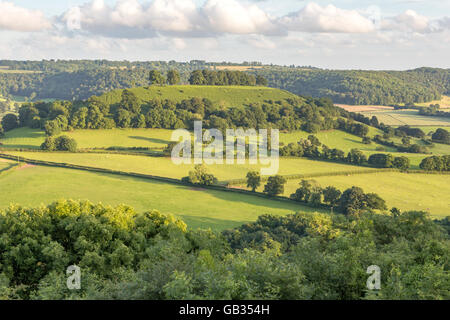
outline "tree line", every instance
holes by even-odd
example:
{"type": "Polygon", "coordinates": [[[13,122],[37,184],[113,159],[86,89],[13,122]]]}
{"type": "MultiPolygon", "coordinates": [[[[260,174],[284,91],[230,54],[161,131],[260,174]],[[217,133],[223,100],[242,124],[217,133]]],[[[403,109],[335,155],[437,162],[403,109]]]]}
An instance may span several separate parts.
{"type": "Polygon", "coordinates": [[[2,123],[5,131],[24,126],[44,129],[49,136],[56,135],[62,132],[77,129],[145,128],[161,128],[170,129],[185,128],[192,129],[194,121],[199,121],[203,120],[205,128],[216,128],[223,131],[227,128],[275,128],[288,131],[301,129],[310,132],[315,132],[337,128],[339,124],[335,119],[339,112],[328,99],[301,98],[278,101],[268,100],[263,103],[252,103],[244,107],[232,107],[224,109],[205,98],[196,98],[188,99],[178,102],[167,100],[154,99],[146,103],[142,104],[133,92],[124,89],[120,103],[112,105],[105,103],[99,97],[94,96],[85,101],[62,101],[29,103],[22,106],[19,111],[19,116],[9,115],[3,119],[2,123]]]}
{"type": "Polygon", "coordinates": [[[301,139],[296,143],[291,143],[280,148],[279,152],[281,156],[300,157],[304,157],[314,159],[340,162],[358,165],[367,165],[380,168],[396,168],[402,170],[407,170],[410,166],[410,159],[404,156],[396,157],[390,154],[373,154],[368,157],[358,149],[353,149],[346,154],[344,151],[336,148],[331,148],[321,143],[317,137],[313,135],[309,135],[307,139],[301,139]]]}

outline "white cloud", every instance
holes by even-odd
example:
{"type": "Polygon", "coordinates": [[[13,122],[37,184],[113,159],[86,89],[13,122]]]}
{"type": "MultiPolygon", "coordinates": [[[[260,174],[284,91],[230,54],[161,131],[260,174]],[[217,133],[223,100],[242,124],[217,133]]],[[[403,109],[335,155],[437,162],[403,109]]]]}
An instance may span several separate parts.
{"type": "Polygon", "coordinates": [[[279,32],[278,28],[265,12],[253,4],[244,5],[235,0],[208,0],[202,7],[197,7],[193,0],[155,0],[144,5],[135,0],[120,0],[112,7],[108,5],[102,0],[95,0],[80,7],[71,8],[59,19],[72,31],[77,30],[111,37],[126,38],[151,38],[160,33],[174,36],[203,37],[215,34],[273,34],[279,32]]]}
{"type": "Polygon", "coordinates": [[[412,10],[408,10],[392,18],[386,19],[381,22],[381,28],[387,30],[401,31],[408,32],[406,31],[420,32],[424,32],[429,30],[429,19],[426,17],[419,14],[412,10]]]}
{"type": "Polygon", "coordinates": [[[13,2],[3,2],[3,0],[0,4],[0,30],[6,30],[28,32],[42,31],[51,27],[50,22],[45,18],[44,14],[40,11],[34,10],[30,10],[16,6],[13,2]]]}
{"type": "Polygon", "coordinates": [[[323,7],[315,3],[308,3],[304,8],[297,12],[292,13],[286,16],[281,18],[280,22],[290,30],[307,32],[346,33],[364,33],[374,31],[375,29],[373,22],[363,16],[355,10],[346,10],[330,5],[323,7]]]}
{"type": "Polygon", "coordinates": [[[235,34],[250,34],[254,33],[263,34],[268,34],[277,32],[277,28],[276,26],[265,12],[255,5],[244,5],[235,0],[209,0],[202,9],[202,13],[206,16],[209,24],[214,31],[235,34]]]}

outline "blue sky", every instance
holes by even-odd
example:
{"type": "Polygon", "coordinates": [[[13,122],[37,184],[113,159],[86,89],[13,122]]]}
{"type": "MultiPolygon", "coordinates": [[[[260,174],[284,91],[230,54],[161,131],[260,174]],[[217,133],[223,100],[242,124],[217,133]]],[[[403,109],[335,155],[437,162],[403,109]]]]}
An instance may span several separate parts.
{"type": "Polygon", "coordinates": [[[166,60],[184,61],[194,59],[204,59],[210,61],[256,61],[286,65],[311,65],[325,68],[378,69],[408,69],[423,66],[450,67],[448,56],[450,45],[450,0],[317,0],[311,1],[289,0],[50,0],[0,0],[0,59],[69,59],[166,60]]]}

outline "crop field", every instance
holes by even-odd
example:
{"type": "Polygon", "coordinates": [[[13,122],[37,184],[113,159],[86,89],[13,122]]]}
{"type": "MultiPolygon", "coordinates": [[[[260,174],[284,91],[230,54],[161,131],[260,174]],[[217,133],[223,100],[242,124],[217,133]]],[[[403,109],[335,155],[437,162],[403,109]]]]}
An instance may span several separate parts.
{"type": "Polygon", "coordinates": [[[387,125],[396,126],[406,125],[415,126],[450,126],[450,118],[429,116],[423,116],[419,115],[417,110],[411,110],[391,110],[387,111],[367,112],[360,112],[368,117],[376,116],[380,122],[382,122],[387,125]]]}
{"type": "Polygon", "coordinates": [[[365,112],[376,111],[389,110],[393,110],[394,108],[390,106],[374,105],[353,105],[339,104],[335,104],[335,106],[337,106],[347,111],[352,112],[365,112]]]}
{"type": "Polygon", "coordinates": [[[106,174],[101,174],[68,169],[26,165],[5,176],[0,176],[0,183],[2,187],[0,194],[0,209],[9,206],[11,202],[18,203],[24,206],[37,206],[41,204],[46,204],[59,199],[89,200],[115,206],[124,203],[134,207],[139,213],[155,209],[167,214],[171,213],[181,218],[192,228],[203,227],[207,226],[215,230],[222,230],[238,226],[244,223],[256,220],[259,215],[266,214],[284,215],[295,212],[303,211],[313,212],[318,210],[283,201],[276,201],[255,196],[229,192],[209,190],[153,181],[106,174]]]}
{"type": "MultiPolygon", "coordinates": [[[[147,174],[178,179],[188,175],[188,172],[194,168],[194,164],[189,164],[175,165],[169,157],[157,157],[126,155],[93,153],[59,153],[37,152],[11,152],[6,153],[23,158],[53,162],[64,163],[130,172],[147,174]]],[[[344,172],[356,172],[362,169],[371,169],[351,165],[311,160],[303,158],[280,158],[280,164],[279,174],[285,175],[300,174],[318,174],[344,172]]],[[[208,170],[216,176],[221,181],[225,181],[233,179],[243,179],[249,170],[256,170],[262,167],[268,167],[268,165],[261,165],[259,164],[251,165],[247,163],[240,165],[238,164],[208,165],[208,170]]]]}
{"type": "MultiPolygon", "coordinates": [[[[251,103],[262,103],[267,100],[283,100],[289,98],[297,98],[299,97],[286,91],[266,87],[226,86],[202,86],[178,85],[176,86],[164,86],[160,87],[156,86],[134,88],[130,89],[142,102],[149,101],[153,99],[167,99],[178,102],[196,97],[200,97],[209,99],[215,104],[223,107],[240,106],[247,105],[251,103]]],[[[121,95],[123,90],[115,90],[99,96],[103,101],[109,104],[115,104],[121,102],[121,95]]]]}

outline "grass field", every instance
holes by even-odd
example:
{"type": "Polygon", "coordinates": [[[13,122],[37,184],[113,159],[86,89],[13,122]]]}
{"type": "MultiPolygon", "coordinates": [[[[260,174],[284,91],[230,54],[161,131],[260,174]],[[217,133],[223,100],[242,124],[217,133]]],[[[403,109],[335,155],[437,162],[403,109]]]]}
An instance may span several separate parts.
{"type": "Polygon", "coordinates": [[[93,202],[100,202],[110,205],[118,205],[124,203],[133,207],[139,212],[155,209],[167,214],[171,213],[181,218],[191,227],[195,228],[200,227],[221,230],[238,226],[244,223],[256,220],[259,215],[266,214],[282,215],[300,211],[318,211],[293,203],[266,199],[259,197],[228,192],[207,190],[153,181],[66,169],[37,166],[26,166],[19,169],[13,169],[12,173],[0,177],[0,183],[2,187],[0,194],[0,208],[5,208],[12,202],[27,206],[37,206],[41,204],[46,204],[59,199],[89,200],[93,202]]]}
{"type": "Polygon", "coordinates": [[[6,132],[4,138],[1,138],[0,141],[3,145],[0,147],[5,148],[25,148],[38,149],[45,139],[45,132],[38,129],[23,128],[19,128],[6,132]]]}
{"type": "MultiPolygon", "coordinates": [[[[387,203],[388,207],[397,207],[402,210],[421,210],[430,212],[434,216],[441,217],[450,216],[450,188],[450,175],[424,174],[409,174],[391,172],[387,173],[376,173],[345,176],[335,176],[314,178],[324,187],[331,185],[343,190],[353,186],[359,186],[366,192],[374,192],[380,195],[387,203]]],[[[293,193],[298,187],[300,180],[289,180],[286,186],[286,195],[293,193]]]]}
{"type": "Polygon", "coordinates": [[[419,115],[417,110],[411,110],[391,110],[387,111],[367,112],[360,112],[367,117],[376,116],[380,122],[382,122],[387,125],[398,126],[404,125],[417,126],[450,126],[450,118],[429,116],[423,116],[419,115]]]}
{"type": "MultiPolygon", "coordinates": [[[[296,95],[282,90],[265,87],[229,86],[202,86],[179,85],[175,86],[156,86],[132,88],[131,90],[143,102],[149,101],[153,99],[167,99],[179,102],[186,99],[190,99],[194,97],[200,97],[209,99],[215,104],[224,107],[249,105],[251,103],[261,103],[267,100],[283,100],[289,98],[299,98],[296,95]]],[[[121,102],[121,95],[123,90],[115,90],[99,96],[103,101],[109,104],[115,104],[121,102]]]]}
{"type": "MultiPolygon", "coordinates": [[[[390,172],[350,175],[318,177],[314,179],[324,188],[328,186],[334,186],[342,191],[353,186],[361,187],[366,192],[373,192],[378,194],[386,201],[389,208],[396,207],[402,210],[421,210],[430,212],[431,216],[440,217],[450,216],[450,190],[449,175],[425,174],[411,174],[390,172]]],[[[289,180],[285,186],[285,196],[289,196],[299,188],[300,179],[289,180]]],[[[262,192],[264,187],[260,187],[258,191],[262,192]]],[[[246,186],[238,186],[243,188],[246,186]]]]}
{"type": "MultiPolygon", "coordinates": [[[[158,149],[164,148],[170,142],[171,138],[172,130],[160,129],[113,129],[111,130],[78,130],[61,133],[73,137],[77,142],[79,148],[96,148],[119,147],[146,147],[158,149]]],[[[333,148],[336,147],[346,151],[356,148],[365,151],[375,151],[380,145],[373,143],[369,145],[363,144],[361,138],[339,130],[331,130],[315,134],[321,142],[333,148]]],[[[37,129],[23,128],[19,128],[6,133],[4,138],[0,140],[4,144],[3,147],[20,148],[31,148],[36,149],[44,142],[45,138],[44,132],[37,129]]],[[[280,141],[286,145],[290,143],[296,143],[302,138],[306,138],[311,134],[304,131],[298,131],[290,133],[280,133],[280,141]]],[[[374,129],[369,135],[381,134],[378,130],[374,129]]],[[[394,148],[385,147],[387,151],[394,151],[394,148]]]]}
{"type": "MultiPolygon", "coordinates": [[[[111,154],[77,153],[73,154],[69,153],[24,152],[7,152],[12,155],[31,159],[96,167],[122,171],[140,173],[173,178],[178,179],[188,175],[188,172],[194,168],[194,164],[186,165],[177,165],[173,164],[170,158],[111,154]]],[[[318,174],[354,171],[359,171],[364,168],[357,166],[327,162],[315,161],[302,158],[280,158],[280,165],[279,174],[285,175],[296,174],[318,174]]],[[[247,163],[242,165],[208,165],[208,170],[216,176],[221,181],[233,179],[244,179],[248,171],[259,169],[262,165],[251,165],[247,163]]]]}
{"type": "MultiPolygon", "coordinates": [[[[335,147],[347,152],[355,148],[359,149],[363,151],[376,151],[376,148],[381,146],[381,145],[374,143],[367,145],[362,143],[362,138],[339,130],[333,130],[329,131],[325,131],[314,134],[321,142],[331,148],[335,148],[335,147]]],[[[305,139],[311,134],[303,131],[297,131],[290,133],[280,133],[280,142],[282,142],[286,145],[290,143],[297,143],[301,137],[305,139]]],[[[387,151],[395,151],[395,148],[385,147],[383,146],[387,151]]],[[[377,131],[378,132],[370,132],[370,135],[381,134],[377,131]]]]}

